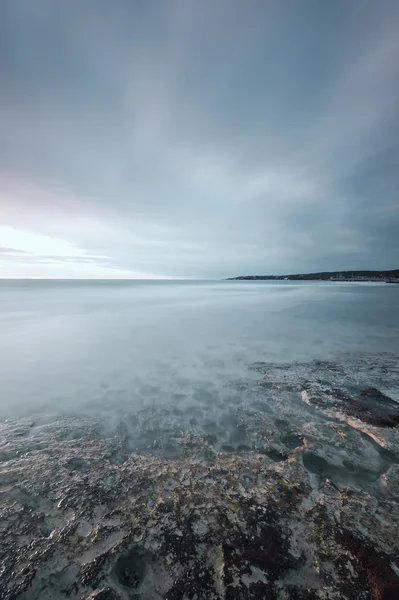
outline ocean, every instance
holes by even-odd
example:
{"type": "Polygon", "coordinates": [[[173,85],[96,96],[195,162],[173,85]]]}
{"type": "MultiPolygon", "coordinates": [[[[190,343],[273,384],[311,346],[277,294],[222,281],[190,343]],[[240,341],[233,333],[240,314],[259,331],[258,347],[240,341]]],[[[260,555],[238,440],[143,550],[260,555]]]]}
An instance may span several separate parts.
{"type": "Polygon", "coordinates": [[[100,413],[116,416],[148,406],[181,407],[205,399],[208,409],[231,383],[254,378],[251,366],[258,361],[276,364],[287,364],[318,360],[336,360],[340,362],[365,354],[369,357],[399,354],[399,286],[384,283],[199,281],[19,281],[2,280],[0,284],[0,415],[100,413]]]}

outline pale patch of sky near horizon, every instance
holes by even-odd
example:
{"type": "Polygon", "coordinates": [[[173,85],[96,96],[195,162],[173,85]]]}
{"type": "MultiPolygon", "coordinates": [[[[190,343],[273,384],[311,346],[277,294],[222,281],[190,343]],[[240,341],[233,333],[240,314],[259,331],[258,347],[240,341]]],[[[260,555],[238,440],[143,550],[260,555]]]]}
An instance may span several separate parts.
{"type": "Polygon", "coordinates": [[[364,0],[327,2],[283,0],[226,0],[116,1],[3,0],[0,10],[0,277],[224,277],[249,273],[281,273],[350,268],[397,268],[399,263],[399,69],[399,2],[364,0]]]}

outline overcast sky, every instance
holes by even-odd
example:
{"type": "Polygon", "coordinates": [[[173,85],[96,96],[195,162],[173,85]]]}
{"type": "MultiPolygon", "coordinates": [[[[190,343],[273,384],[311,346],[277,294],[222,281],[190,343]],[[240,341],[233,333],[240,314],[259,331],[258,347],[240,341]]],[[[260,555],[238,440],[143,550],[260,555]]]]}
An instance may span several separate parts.
{"type": "Polygon", "coordinates": [[[399,0],[0,0],[0,277],[225,277],[243,274],[272,274],[358,268],[399,268],[399,0]]]}

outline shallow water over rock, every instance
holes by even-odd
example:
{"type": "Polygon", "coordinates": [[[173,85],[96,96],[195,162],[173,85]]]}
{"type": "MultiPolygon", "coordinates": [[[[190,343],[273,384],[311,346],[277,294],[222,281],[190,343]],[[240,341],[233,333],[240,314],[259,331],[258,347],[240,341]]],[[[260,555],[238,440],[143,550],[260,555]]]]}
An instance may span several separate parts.
{"type": "Polygon", "coordinates": [[[252,367],[253,377],[228,383],[210,405],[207,396],[199,393],[189,407],[159,405],[125,413],[119,422],[108,423],[105,416],[34,416],[8,419],[0,423],[0,599],[5,600],[43,600],[70,598],[105,600],[188,599],[302,598],[395,599],[399,593],[399,447],[398,406],[393,397],[399,388],[399,361],[394,355],[347,355],[334,362],[316,361],[293,364],[255,363],[252,367]]]}

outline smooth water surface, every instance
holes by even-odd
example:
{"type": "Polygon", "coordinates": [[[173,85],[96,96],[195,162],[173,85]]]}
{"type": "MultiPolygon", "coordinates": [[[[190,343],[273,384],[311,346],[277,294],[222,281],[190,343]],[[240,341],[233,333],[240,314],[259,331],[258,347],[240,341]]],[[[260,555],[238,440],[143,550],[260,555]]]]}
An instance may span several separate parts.
{"type": "Polygon", "coordinates": [[[110,412],[134,409],[151,404],[167,404],[217,394],[227,383],[251,376],[248,366],[257,361],[288,362],[330,358],[346,352],[399,353],[399,285],[322,282],[168,281],[4,281],[0,283],[0,415],[41,412],[62,413],[75,412],[110,412]]]}

